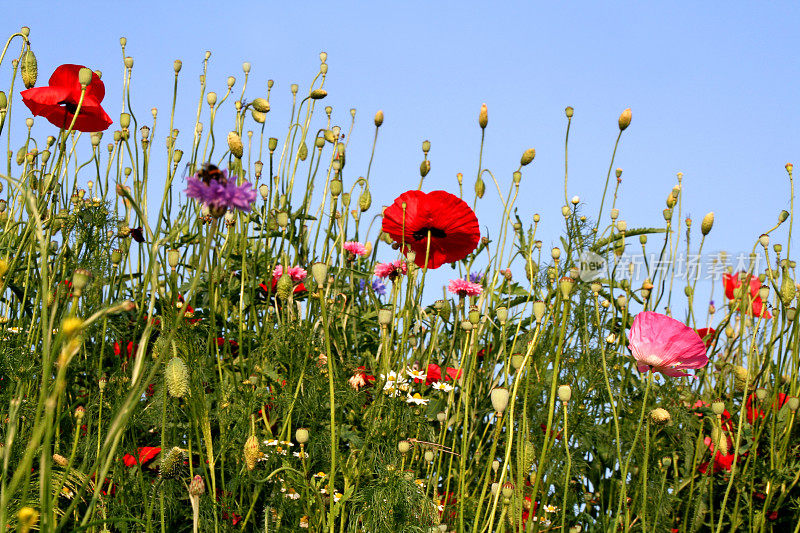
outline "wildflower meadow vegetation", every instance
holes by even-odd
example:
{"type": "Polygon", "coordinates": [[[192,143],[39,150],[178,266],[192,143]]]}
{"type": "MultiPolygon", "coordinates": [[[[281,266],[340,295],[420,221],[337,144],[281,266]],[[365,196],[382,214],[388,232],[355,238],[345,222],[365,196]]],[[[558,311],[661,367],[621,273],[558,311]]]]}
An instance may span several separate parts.
{"type": "MultiPolygon", "coordinates": [[[[771,229],[741,226],[754,242],[748,260],[736,266],[724,254],[717,257],[719,302],[695,301],[696,278],[679,269],[675,260],[683,251],[701,250],[715,222],[711,212],[696,224],[682,214],[682,175],[653,220],[628,225],[619,210],[621,140],[633,119],[630,108],[610,123],[608,170],[587,198],[569,197],[565,156],[564,205],[551,208],[519,195],[520,183],[536,173],[533,147],[495,171],[487,167],[482,141],[492,134],[487,106],[476,110],[475,153],[463,157],[478,173],[456,178],[448,191],[426,189],[430,143],[423,143],[419,176],[395,176],[393,169],[348,166],[348,142],[357,114],[325,107],[326,53],[308,85],[248,87],[249,64],[219,94],[210,90],[205,77],[211,53],[187,80],[180,60],[162,78],[173,85],[173,108],[142,111],[130,87],[134,68],[122,38],[121,76],[70,63],[40,74],[26,27],[9,37],[0,60],[14,75],[0,94],[0,139],[8,148],[0,185],[0,530],[32,531],[497,532],[545,531],[708,532],[799,531],[798,331],[791,235],[793,199],[771,229]],[[104,109],[105,88],[113,83],[124,95],[125,113],[110,117],[104,109]],[[175,124],[175,101],[198,98],[195,123],[175,124]],[[563,224],[561,235],[543,235],[537,210],[563,224]],[[289,124],[271,123],[271,103],[292,108],[289,124]],[[478,220],[477,204],[498,201],[497,220],[478,220]],[[372,204],[376,182],[396,199],[388,207],[372,204]],[[630,253],[645,257],[640,278],[631,275],[630,253]],[[779,244],[773,230],[788,226],[788,241],[779,244]]],[[[373,155],[392,118],[374,114],[373,155]]],[[[567,107],[564,127],[565,155],[574,110],[567,107]]],[[[792,166],[787,165],[787,190],[793,195],[792,166]]]]}

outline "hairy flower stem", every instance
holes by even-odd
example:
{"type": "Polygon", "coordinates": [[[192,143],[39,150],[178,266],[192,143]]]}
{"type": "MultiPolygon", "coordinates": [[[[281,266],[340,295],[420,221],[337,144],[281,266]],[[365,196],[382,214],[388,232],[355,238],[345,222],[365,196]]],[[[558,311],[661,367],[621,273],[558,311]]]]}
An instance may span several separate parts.
{"type": "Polygon", "coordinates": [[[322,317],[322,323],[324,332],[328,371],[329,394],[330,408],[330,422],[331,458],[329,480],[330,492],[331,496],[329,504],[330,506],[328,517],[328,529],[330,533],[335,531],[334,501],[336,468],[337,450],[338,444],[336,434],[335,401],[334,379],[333,356],[331,345],[330,332],[325,297],[321,288],[318,293],[322,317]]]}
{"type": "Polygon", "coordinates": [[[568,497],[571,468],[572,465],[571,454],[569,447],[568,416],[567,402],[563,402],[564,425],[563,434],[563,439],[567,464],[566,468],[562,502],[562,516],[561,531],[566,531],[566,521],[568,497]]]}
{"type": "Polygon", "coordinates": [[[627,509],[623,512],[623,505],[626,505],[627,489],[627,477],[631,459],[634,454],[646,413],[647,401],[652,382],[653,374],[652,369],[647,376],[647,382],[642,402],[642,406],[638,424],[634,435],[634,439],[622,470],[620,479],[621,487],[617,508],[615,523],[616,527],[624,518],[624,526],[626,533],[629,529],[630,525],[629,518],[629,513],[627,509]]]}
{"type": "Polygon", "coordinates": [[[608,169],[607,176],[601,199],[600,209],[599,210],[594,231],[595,235],[597,233],[602,215],[603,208],[604,202],[606,195],[611,173],[614,163],[616,153],[620,139],[622,134],[622,129],[618,135],[614,147],[610,164],[608,169]]]}

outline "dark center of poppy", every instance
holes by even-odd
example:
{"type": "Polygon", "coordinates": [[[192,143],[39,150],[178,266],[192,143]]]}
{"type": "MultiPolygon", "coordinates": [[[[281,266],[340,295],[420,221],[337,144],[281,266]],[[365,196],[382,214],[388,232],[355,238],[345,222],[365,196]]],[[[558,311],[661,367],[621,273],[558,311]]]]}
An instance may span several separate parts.
{"type": "Polygon", "coordinates": [[[74,104],[66,101],[62,101],[57,104],[61,106],[62,106],[70,113],[74,115],[76,113],[77,109],[77,104],[74,104]]]}
{"type": "Polygon", "coordinates": [[[419,241],[427,237],[429,232],[432,237],[441,238],[447,237],[445,231],[438,228],[430,227],[424,227],[412,233],[414,240],[419,241]]]}

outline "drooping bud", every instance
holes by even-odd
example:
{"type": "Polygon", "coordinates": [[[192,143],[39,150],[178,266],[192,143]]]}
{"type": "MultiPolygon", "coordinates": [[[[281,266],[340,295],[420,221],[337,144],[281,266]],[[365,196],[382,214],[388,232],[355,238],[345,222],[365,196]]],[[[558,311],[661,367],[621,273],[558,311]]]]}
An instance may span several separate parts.
{"type": "Polygon", "coordinates": [[[485,192],[486,188],[483,180],[479,175],[475,183],[475,187],[474,187],[476,195],[479,199],[484,197],[485,192]]]}
{"type": "Polygon", "coordinates": [[[789,218],[789,214],[788,211],[784,210],[782,210],[779,215],[779,223],[783,223],[784,222],[789,218]]]}
{"type": "Polygon", "coordinates": [[[431,167],[431,165],[430,160],[426,159],[421,162],[420,167],[420,173],[421,177],[425,178],[430,171],[431,167]]]}
{"type": "Polygon", "coordinates": [[[38,76],[38,63],[34,53],[29,49],[22,57],[20,66],[22,79],[24,84],[27,89],[34,87],[38,76]]]}
{"type": "Polygon", "coordinates": [[[796,286],[793,280],[789,275],[789,269],[784,267],[780,290],[780,298],[784,305],[788,306],[794,298],[796,293],[796,286]]]}
{"type": "Polygon", "coordinates": [[[174,357],[167,363],[164,374],[165,381],[169,395],[175,398],[183,398],[189,391],[189,372],[186,364],[180,357],[174,357]]]}

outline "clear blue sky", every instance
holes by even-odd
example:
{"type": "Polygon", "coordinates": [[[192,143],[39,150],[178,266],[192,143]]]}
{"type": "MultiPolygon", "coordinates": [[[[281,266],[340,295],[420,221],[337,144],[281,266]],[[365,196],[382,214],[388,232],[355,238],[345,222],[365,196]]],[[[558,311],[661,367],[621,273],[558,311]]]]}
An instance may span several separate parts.
{"type": "MultiPolygon", "coordinates": [[[[40,86],[58,64],[74,62],[102,70],[107,90],[105,108],[116,122],[121,108],[122,67],[118,37],[128,37],[127,53],[135,58],[133,83],[134,105],[141,122],[155,105],[161,112],[155,146],[163,146],[171,97],[173,59],[183,59],[177,127],[183,131],[178,145],[189,145],[204,50],[212,50],[209,89],[222,93],[227,75],[235,76],[240,90],[243,60],[253,63],[248,89],[250,99],[264,94],[268,78],[276,80],[267,129],[273,136],[284,137],[292,81],[306,88],[318,68],[320,50],[328,52],[328,99],[338,123],[347,126],[351,106],[359,110],[348,159],[349,175],[365,173],[373,131],[372,116],[378,108],[385,111],[371,181],[376,204],[385,204],[419,181],[420,141],[430,139],[432,168],[423,189],[457,190],[455,174],[462,171],[469,190],[474,182],[480,133],[475,121],[482,101],[489,105],[489,122],[484,162],[506,186],[524,148],[536,147],[538,157],[523,173],[521,214],[542,214],[545,244],[555,241],[562,223],[564,107],[576,109],[570,139],[570,193],[588,202],[585,213],[595,216],[617,129],[617,116],[631,106],[634,120],[624,135],[615,165],[624,168],[621,211],[630,226],[661,225],[665,199],[680,171],[684,173],[684,207],[698,224],[706,211],[716,211],[716,223],[706,250],[749,251],[758,235],[773,225],[780,210],[788,207],[789,185],[784,168],[786,161],[800,162],[800,131],[798,5],[793,2],[521,2],[489,4],[485,2],[309,2],[112,2],[14,2],[6,6],[0,27],[4,36],[26,24],[40,65],[40,86]]],[[[479,220],[498,218],[495,186],[487,182],[487,195],[478,207],[479,220]]],[[[0,74],[7,79],[11,65],[3,63],[0,74]]]]}

